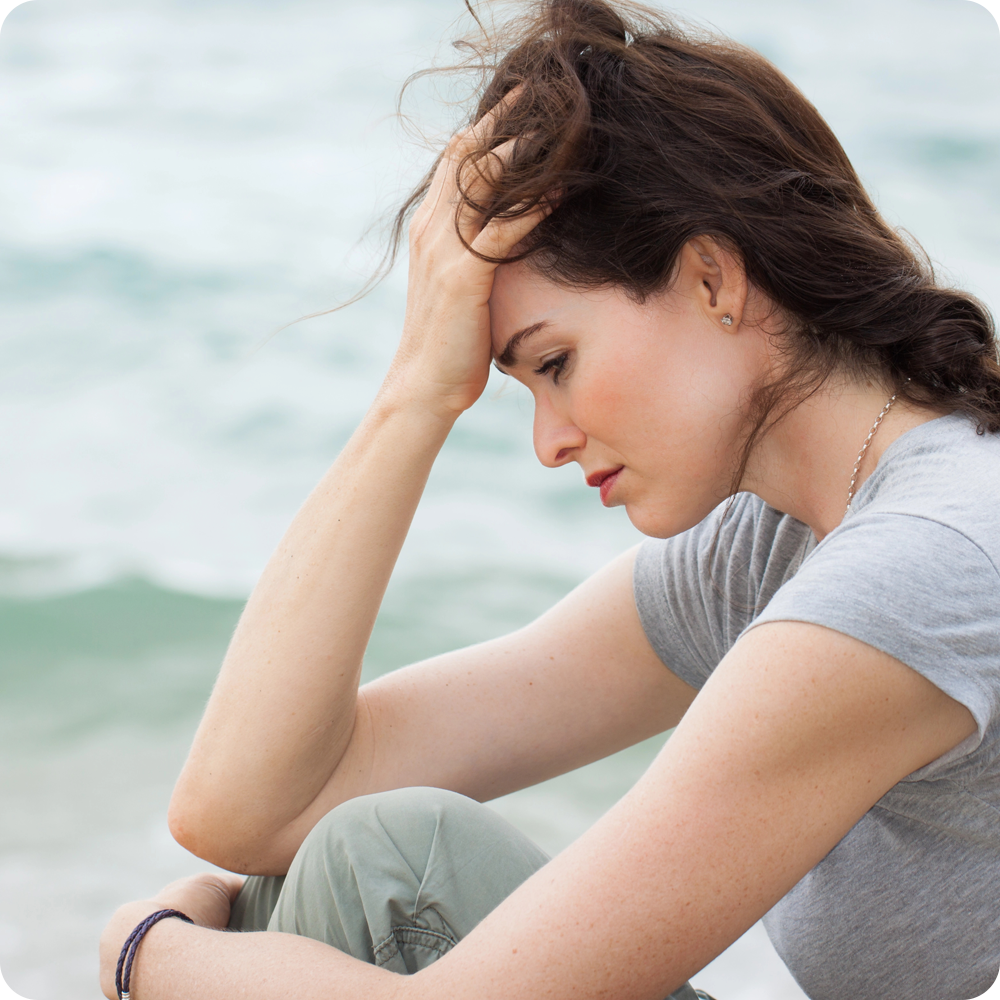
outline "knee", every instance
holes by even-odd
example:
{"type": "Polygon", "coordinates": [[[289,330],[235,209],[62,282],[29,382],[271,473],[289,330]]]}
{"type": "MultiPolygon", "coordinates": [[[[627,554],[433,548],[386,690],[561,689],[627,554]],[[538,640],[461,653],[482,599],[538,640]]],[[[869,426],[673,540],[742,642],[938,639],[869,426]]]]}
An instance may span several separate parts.
{"type": "Polygon", "coordinates": [[[420,786],[364,796],[343,803],[321,819],[306,838],[289,871],[271,929],[315,936],[357,956],[367,955],[373,943],[387,940],[394,927],[416,927],[458,940],[523,881],[546,862],[546,856],[521,833],[488,808],[458,793],[420,786]],[[366,922],[372,914],[380,914],[373,929],[366,922]]]}
{"type": "Polygon", "coordinates": [[[330,909],[341,914],[365,914],[372,906],[403,910],[412,909],[436,853],[455,854],[456,839],[453,831],[466,829],[468,823],[450,818],[485,808],[457,793],[434,788],[407,788],[353,798],[331,810],[315,825],[298,850],[286,877],[278,910],[278,921],[269,929],[305,933],[300,927],[317,925],[318,915],[330,909]]]}
{"type": "Polygon", "coordinates": [[[390,818],[459,811],[476,811],[483,808],[480,803],[459,793],[438,787],[420,786],[400,788],[357,797],[344,802],[327,814],[324,821],[336,816],[336,821],[349,824],[370,822],[375,815],[390,818]]]}
{"type": "Polygon", "coordinates": [[[333,860],[340,871],[374,871],[397,870],[402,866],[419,880],[429,871],[460,871],[468,862],[501,873],[504,884],[515,884],[549,860],[528,838],[491,809],[463,795],[436,787],[411,787],[350,799],[327,814],[314,828],[300,850],[299,862],[311,867],[320,857],[328,871],[333,860]]]}
{"type": "Polygon", "coordinates": [[[343,802],[320,819],[303,843],[299,855],[319,854],[326,858],[333,856],[342,861],[375,863],[374,855],[384,850],[411,853],[407,848],[428,850],[441,835],[442,827],[465,828],[483,812],[490,812],[477,802],[453,791],[430,787],[409,787],[362,796],[343,802]]]}
{"type": "Polygon", "coordinates": [[[375,961],[371,942],[381,942],[390,933],[393,919],[414,910],[428,861],[434,850],[436,831],[441,817],[454,809],[454,801],[464,797],[436,789],[401,789],[355,798],[339,805],[318,821],[301,845],[289,869],[268,929],[317,938],[366,961],[375,961]]]}

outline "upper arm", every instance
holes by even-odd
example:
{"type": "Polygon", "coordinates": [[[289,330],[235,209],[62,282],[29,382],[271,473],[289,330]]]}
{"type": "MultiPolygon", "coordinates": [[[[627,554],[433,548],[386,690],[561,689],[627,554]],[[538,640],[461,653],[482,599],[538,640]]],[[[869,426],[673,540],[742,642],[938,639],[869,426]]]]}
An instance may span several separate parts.
{"type": "Polygon", "coordinates": [[[544,996],[557,1000],[660,996],[676,988],[734,941],[815,866],[895,783],[960,743],[976,728],[970,712],[909,667],[854,638],[811,624],[776,622],[748,632],[721,663],[643,779],[584,836],[523,885],[441,961],[416,977],[414,997],[448,994],[458,1000],[492,1000],[507,996],[544,996]]]}
{"type": "Polygon", "coordinates": [[[481,800],[490,799],[578,767],[675,726],[696,692],[667,669],[650,646],[636,612],[632,586],[633,549],[595,574],[533,623],[509,635],[435,657],[381,677],[361,689],[354,733],[344,757],[318,797],[286,834],[298,843],[321,816],[340,802],[357,795],[399,787],[426,785],[448,788],[481,800]]]}

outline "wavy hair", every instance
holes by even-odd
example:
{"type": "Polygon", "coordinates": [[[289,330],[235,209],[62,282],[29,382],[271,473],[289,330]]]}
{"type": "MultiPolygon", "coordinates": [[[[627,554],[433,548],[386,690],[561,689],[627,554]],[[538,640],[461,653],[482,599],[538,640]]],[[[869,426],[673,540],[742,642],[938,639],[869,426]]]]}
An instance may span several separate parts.
{"type": "MultiPolygon", "coordinates": [[[[497,176],[485,204],[464,200],[489,218],[520,215],[558,191],[558,206],[520,245],[516,256],[545,277],[575,288],[618,286],[638,301],[668,288],[682,247],[694,236],[709,236],[739,257],[750,283],[770,300],[784,322],[780,342],[785,363],[751,394],[744,451],[734,481],[737,490],[754,444],[767,429],[838,371],[876,380],[912,402],[970,415],[981,433],[1000,431],[1000,368],[994,322],[988,310],[971,295],[938,285],[926,254],[883,221],[840,144],[818,111],[774,65],[748,47],[689,28],[638,4],[600,0],[536,0],[501,25],[460,43],[483,78],[468,120],[473,123],[516,87],[521,90],[499,114],[493,136],[466,158],[477,162],[503,141],[517,139],[511,161],[497,176]]],[[[396,216],[393,247],[398,246],[409,211],[422,199],[432,174],[428,174],[396,216]]]]}

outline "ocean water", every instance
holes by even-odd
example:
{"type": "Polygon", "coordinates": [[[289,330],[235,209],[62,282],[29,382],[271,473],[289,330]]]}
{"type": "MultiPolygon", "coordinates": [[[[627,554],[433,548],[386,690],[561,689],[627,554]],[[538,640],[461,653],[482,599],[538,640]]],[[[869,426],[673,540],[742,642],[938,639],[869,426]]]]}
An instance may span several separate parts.
{"type": "MultiPolygon", "coordinates": [[[[356,426],[388,363],[403,310],[406,262],[370,297],[346,311],[273,332],[298,316],[330,307],[358,289],[378,252],[377,223],[431,157],[392,117],[395,94],[407,74],[432,60],[462,7],[456,0],[240,0],[33,0],[13,11],[0,32],[0,892],[0,969],[13,990],[34,1000],[96,999],[96,938],[113,907],[203,866],[171,841],[164,822],[167,800],[241,604],[295,509],[356,426]]],[[[917,236],[949,279],[1000,306],[1000,28],[984,8],[967,0],[704,0],[672,8],[759,48],[791,76],[831,122],[888,217],[917,236]]],[[[531,399],[499,378],[458,426],[435,469],[379,620],[366,664],[368,677],[443,649],[501,634],[529,620],[638,537],[620,511],[605,511],[574,469],[543,470],[531,455],[531,399]]],[[[661,738],[495,804],[553,852],[576,837],[632,785],[662,742],[661,738]]],[[[757,927],[695,980],[722,1000],[792,1000],[803,997],[757,927]]],[[[450,113],[422,89],[410,107],[431,138],[447,133],[450,113]]]]}

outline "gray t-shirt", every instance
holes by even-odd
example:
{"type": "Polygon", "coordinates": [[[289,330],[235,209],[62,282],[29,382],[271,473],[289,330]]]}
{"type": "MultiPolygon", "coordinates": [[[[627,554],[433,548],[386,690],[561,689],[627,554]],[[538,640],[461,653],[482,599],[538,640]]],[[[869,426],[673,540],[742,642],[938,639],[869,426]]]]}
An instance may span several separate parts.
{"type": "Polygon", "coordinates": [[[793,620],[823,625],[854,637],[899,659],[971,710],[978,730],[958,747],[896,784],[816,867],[765,916],[764,923],[776,949],[811,1000],[968,1000],[985,992],[997,977],[1000,949],[1000,435],[978,435],[968,419],[953,414],[919,426],[894,441],[855,498],[854,512],[817,545],[810,528],[749,494],[740,494],[726,519],[720,508],[695,528],[667,540],[649,540],[639,549],[634,576],[636,602],[647,637],[668,668],[698,689],[743,632],[763,622],[793,620]]]}

